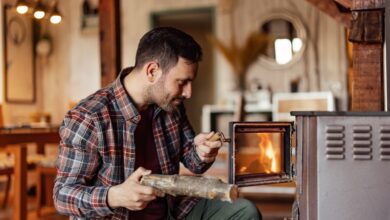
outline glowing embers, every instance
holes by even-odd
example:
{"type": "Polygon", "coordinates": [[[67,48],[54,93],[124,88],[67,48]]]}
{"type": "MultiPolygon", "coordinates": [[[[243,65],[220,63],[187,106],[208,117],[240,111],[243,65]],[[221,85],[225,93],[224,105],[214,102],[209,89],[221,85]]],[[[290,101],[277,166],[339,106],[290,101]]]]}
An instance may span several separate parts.
{"type": "Polygon", "coordinates": [[[283,172],[283,145],[282,147],[283,139],[283,133],[275,132],[270,133],[240,133],[236,134],[236,174],[240,175],[251,174],[278,174],[283,172]]]}

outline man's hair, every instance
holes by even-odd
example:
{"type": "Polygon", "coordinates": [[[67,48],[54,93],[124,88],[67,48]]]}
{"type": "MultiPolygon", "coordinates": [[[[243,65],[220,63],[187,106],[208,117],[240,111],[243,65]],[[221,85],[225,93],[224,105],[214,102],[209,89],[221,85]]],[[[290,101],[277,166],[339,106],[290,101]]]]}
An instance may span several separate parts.
{"type": "Polygon", "coordinates": [[[136,55],[135,68],[140,70],[143,66],[143,65],[150,61],[157,61],[162,69],[163,73],[167,72],[170,68],[177,64],[179,57],[184,58],[194,63],[198,63],[201,59],[202,55],[202,50],[198,43],[189,35],[177,29],[170,27],[157,27],[146,33],[141,39],[139,43],[136,55]]]}

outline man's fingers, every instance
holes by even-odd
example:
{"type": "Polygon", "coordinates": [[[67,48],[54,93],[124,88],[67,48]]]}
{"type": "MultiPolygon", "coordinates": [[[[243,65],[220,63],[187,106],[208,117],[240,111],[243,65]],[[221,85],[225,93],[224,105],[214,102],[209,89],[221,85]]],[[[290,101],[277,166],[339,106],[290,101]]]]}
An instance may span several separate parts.
{"type": "Polygon", "coordinates": [[[128,207],[126,208],[130,210],[133,211],[139,211],[143,209],[147,206],[148,203],[142,202],[137,202],[132,205],[134,206],[128,207]]]}
{"type": "Polygon", "coordinates": [[[160,190],[149,186],[140,185],[136,187],[135,186],[135,191],[140,194],[145,195],[150,195],[154,196],[163,197],[165,196],[165,194],[164,192],[160,190]]]}
{"type": "Polygon", "coordinates": [[[210,148],[218,148],[222,147],[222,142],[220,141],[206,141],[202,144],[210,148]]]}
{"type": "Polygon", "coordinates": [[[149,186],[143,186],[145,185],[136,184],[138,185],[134,187],[134,191],[141,194],[150,195],[154,195],[154,188],[149,186]]]}
{"type": "Polygon", "coordinates": [[[151,174],[151,170],[146,170],[145,168],[141,167],[138,168],[138,169],[133,172],[129,178],[138,182],[141,178],[142,176],[151,174]]]}
{"type": "Polygon", "coordinates": [[[154,195],[139,194],[134,197],[136,198],[133,198],[135,202],[149,202],[156,199],[156,196],[154,195]]]}
{"type": "Polygon", "coordinates": [[[205,133],[201,133],[197,135],[194,139],[194,143],[197,145],[201,144],[211,138],[215,133],[216,132],[211,131],[213,132],[205,133]]]}
{"type": "Polygon", "coordinates": [[[198,155],[205,158],[209,157],[213,157],[217,156],[218,152],[213,152],[207,153],[203,152],[199,152],[200,155],[198,155]]]}
{"type": "Polygon", "coordinates": [[[214,152],[219,152],[217,151],[221,148],[220,147],[216,147],[214,148],[207,146],[203,145],[199,145],[201,146],[198,146],[198,151],[201,153],[206,153],[208,154],[214,152]]]}
{"type": "Polygon", "coordinates": [[[206,137],[207,140],[211,138],[215,133],[216,132],[212,131],[208,133],[206,137]]]}
{"type": "Polygon", "coordinates": [[[200,157],[203,162],[208,163],[209,163],[215,160],[215,156],[211,157],[200,157]]]}

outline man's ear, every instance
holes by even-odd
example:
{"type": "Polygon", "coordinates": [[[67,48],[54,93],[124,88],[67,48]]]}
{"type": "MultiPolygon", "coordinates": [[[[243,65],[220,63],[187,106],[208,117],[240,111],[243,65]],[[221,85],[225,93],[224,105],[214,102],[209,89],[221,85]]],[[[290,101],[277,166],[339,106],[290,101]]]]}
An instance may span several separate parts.
{"type": "Polygon", "coordinates": [[[153,83],[157,81],[161,75],[162,73],[162,71],[158,63],[154,61],[150,61],[152,62],[148,62],[145,66],[146,70],[146,75],[149,82],[153,83]]]}

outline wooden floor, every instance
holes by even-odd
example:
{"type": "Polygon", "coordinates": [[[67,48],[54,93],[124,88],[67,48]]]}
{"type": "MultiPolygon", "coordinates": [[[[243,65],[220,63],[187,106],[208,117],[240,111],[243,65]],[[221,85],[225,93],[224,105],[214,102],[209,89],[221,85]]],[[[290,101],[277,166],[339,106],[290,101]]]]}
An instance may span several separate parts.
{"type": "MultiPolygon", "coordinates": [[[[28,216],[27,220],[64,220],[69,219],[69,217],[60,215],[55,212],[54,209],[45,209],[42,211],[43,213],[41,217],[37,217],[35,201],[35,197],[29,196],[28,201],[28,216]]],[[[11,196],[7,205],[6,209],[1,209],[0,207],[0,220],[11,220],[13,211],[12,205],[12,198],[11,196]]],[[[3,194],[0,194],[0,196],[1,202],[3,198],[3,194]]]]}

